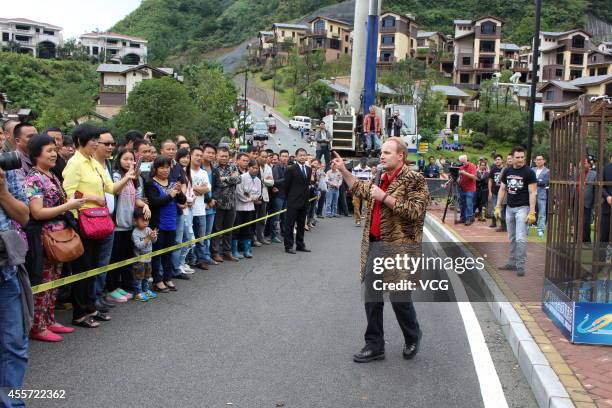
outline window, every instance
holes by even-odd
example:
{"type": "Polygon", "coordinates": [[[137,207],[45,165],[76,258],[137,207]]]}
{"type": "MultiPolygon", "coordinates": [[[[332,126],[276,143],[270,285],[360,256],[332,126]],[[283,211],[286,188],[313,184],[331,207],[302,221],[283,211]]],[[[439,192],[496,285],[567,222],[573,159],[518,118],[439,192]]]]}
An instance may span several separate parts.
{"type": "Polygon", "coordinates": [[[42,32],[46,35],[54,36],[55,34],[55,32],[51,30],[45,30],[42,32]]]}
{"type": "Polygon", "coordinates": [[[496,24],[492,22],[485,22],[481,24],[481,34],[490,35],[494,35],[496,32],[496,24]]]}
{"type": "Polygon", "coordinates": [[[338,27],[337,30],[338,35],[340,35],[340,27],[338,27]]]}
{"type": "Polygon", "coordinates": [[[133,48],[140,48],[140,44],[136,43],[130,43],[130,47],[133,48]]]}
{"type": "Polygon", "coordinates": [[[589,72],[589,76],[595,76],[595,71],[597,70],[593,69],[590,69],[589,72]]]}
{"type": "Polygon", "coordinates": [[[330,30],[333,34],[333,29],[334,31],[333,26],[333,25],[330,25],[330,30]]]}
{"type": "Polygon", "coordinates": [[[391,35],[386,35],[381,37],[381,43],[384,45],[393,45],[395,42],[395,36],[391,35]]]}
{"type": "Polygon", "coordinates": [[[109,39],[107,39],[106,42],[107,44],[111,44],[115,45],[119,42],[117,40],[109,39]]]}
{"type": "Polygon", "coordinates": [[[31,37],[20,35],[15,35],[14,38],[15,40],[25,42],[29,42],[30,38],[31,37]]]}
{"type": "Polygon", "coordinates": [[[17,25],[14,27],[18,30],[30,31],[31,27],[26,25],[17,25]]]}
{"type": "Polygon", "coordinates": [[[341,49],[340,45],[340,41],[337,39],[330,39],[329,46],[332,49],[339,50],[341,49]]]}
{"type": "Polygon", "coordinates": [[[381,54],[381,61],[386,62],[390,62],[392,58],[392,54],[388,52],[385,52],[381,54]]]}
{"type": "Polygon", "coordinates": [[[556,56],[556,64],[559,65],[563,65],[564,63],[563,53],[557,53],[556,56]]]}
{"type": "Polygon", "coordinates": [[[344,53],[347,54],[348,54],[348,47],[344,47],[344,53]]]}
{"type": "Polygon", "coordinates": [[[294,32],[292,32],[292,38],[295,38],[296,33],[294,32]]]}
{"type": "Polygon", "coordinates": [[[460,83],[465,84],[470,82],[470,78],[469,74],[467,74],[463,73],[465,74],[460,74],[460,83]]]}
{"type": "Polygon", "coordinates": [[[417,46],[422,47],[426,46],[425,45],[425,40],[423,39],[418,39],[417,42],[417,46]]]}
{"type": "Polygon", "coordinates": [[[92,54],[94,55],[98,55],[99,53],[99,47],[97,46],[93,46],[92,49],[92,54]]]}
{"type": "Polygon", "coordinates": [[[386,16],[388,17],[383,18],[382,22],[382,26],[385,27],[395,27],[395,25],[396,21],[394,17],[390,16],[386,16]]]}
{"type": "Polygon", "coordinates": [[[471,57],[463,57],[462,60],[462,65],[471,65],[471,57]]]}
{"type": "Polygon", "coordinates": [[[109,50],[109,51],[111,55],[115,55],[117,52],[117,50],[109,50]]]}
{"type": "Polygon", "coordinates": [[[582,54],[572,53],[571,55],[570,64],[575,65],[582,65],[583,63],[583,59],[584,55],[582,54]]]}
{"type": "Polygon", "coordinates": [[[563,75],[563,69],[556,69],[555,72],[555,77],[561,78],[563,75]]]}
{"type": "MultiPolygon", "coordinates": [[[[602,67],[597,69],[597,75],[606,75],[607,73],[607,69],[606,67],[602,67]]],[[[611,95],[612,93],[606,93],[607,95],[611,95]]]]}
{"type": "Polygon", "coordinates": [[[582,71],[580,70],[571,70],[570,73],[570,80],[571,80],[582,77],[582,71]]]}
{"type": "Polygon", "coordinates": [[[40,33],[40,29],[38,28],[36,28],[35,31],[36,33],[40,33]]]}
{"type": "Polygon", "coordinates": [[[281,31],[281,35],[284,39],[285,35],[285,31],[283,31],[285,30],[281,31]]]}
{"type": "Polygon", "coordinates": [[[345,35],[345,42],[348,42],[349,40],[349,36],[347,35],[345,35]]]}
{"type": "Polygon", "coordinates": [[[122,44],[123,46],[127,46],[127,42],[125,41],[123,41],[122,44]]]}
{"type": "Polygon", "coordinates": [[[481,41],[480,44],[480,51],[483,52],[495,52],[495,41],[481,41]]]}
{"type": "Polygon", "coordinates": [[[325,23],[323,20],[319,20],[315,22],[314,26],[314,30],[317,31],[324,31],[325,29],[325,23]]]}
{"type": "Polygon", "coordinates": [[[5,32],[3,32],[2,35],[2,41],[7,42],[10,40],[9,33],[5,32]]]}
{"type": "Polygon", "coordinates": [[[551,101],[554,100],[554,94],[555,94],[554,90],[549,90],[545,92],[545,98],[547,101],[551,101]]]}
{"type": "Polygon", "coordinates": [[[580,35],[575,35],[577,36],[572,37],[572,48],[584,48],[585,46],[585,37],[584,37],[580,35]]]}

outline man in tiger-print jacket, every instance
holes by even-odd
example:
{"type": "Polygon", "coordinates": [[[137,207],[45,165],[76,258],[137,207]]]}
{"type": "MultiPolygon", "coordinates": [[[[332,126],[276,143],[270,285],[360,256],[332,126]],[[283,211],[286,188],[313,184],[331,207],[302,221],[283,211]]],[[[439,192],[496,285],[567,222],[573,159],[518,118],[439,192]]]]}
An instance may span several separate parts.
{"type": "MultiPolygon", "coordinates": [[[[360,277],[365,289],[365,307],[368,324],[365,334],[365,347],[352,358],[357,362],[369,362],[375,360],[384,359],[383,310],[384,304],[380,284],[374,285],[375,280],[380,280],[380,275],[373,273],[373,257],[385,256],[392,257],[405,254],[419,256],[426,210],[429,200],[429,194],[426,182],[422,175],[411,170],[405,163],[407,151],[406,146],[400,138],[393,137],[383,144],[380,159],[384,173],[380,180],[359,181],[347,170],[342,159],[334,151],[336,163],[353,195],[370,202],[367,212],[361,246],[360,277]]],[[[390,291],[390,301],[405,338],[404,358],[411,359],[418,351],[421,334],[415,310],[408,291],[390,291]]],[[[414,281],[418,275],[404,269],[389,268],[382,271],[382,281],[386,284],[407,281],[414,281]]]]}

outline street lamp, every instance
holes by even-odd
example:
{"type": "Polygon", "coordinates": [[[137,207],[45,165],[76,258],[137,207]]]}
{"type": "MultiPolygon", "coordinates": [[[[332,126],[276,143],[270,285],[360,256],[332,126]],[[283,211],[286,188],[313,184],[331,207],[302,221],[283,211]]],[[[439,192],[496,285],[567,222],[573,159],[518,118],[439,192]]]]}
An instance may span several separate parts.
{"type": "Polygon", "coordinates": [[[528,138],[527,136],[527,165],[530,165],[533,140],[535,110],[536,90],[538,79],[538,66],[540,30],[541,10],[541,0],[536,0],[535,21],[535,28],[532,64],[531,87],[529,107],[528,138]]]}
{"type": "Polygon", "coordinates": [[[248,81],[248,67],[250,56],[250,52],[251,44],[247,44],[246,49],[247,53],[247,57],[246,64],[244,72],[245,79],[244,86],[244,91],[245,107],[243,123],[243,142],[246,143],[246,139],[247,125],[246,123],[248,107],[248,95],[247,91],[248,81]]]}

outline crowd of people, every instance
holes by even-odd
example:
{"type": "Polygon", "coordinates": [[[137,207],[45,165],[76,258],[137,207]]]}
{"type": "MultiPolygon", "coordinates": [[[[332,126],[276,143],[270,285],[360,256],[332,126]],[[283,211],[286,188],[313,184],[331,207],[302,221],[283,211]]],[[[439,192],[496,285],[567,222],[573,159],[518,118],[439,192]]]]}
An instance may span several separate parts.
{"type": "MultiPolygon", "coordinates": [[[[93,329],[111,320],[111,309],[130,300],[148,302],[163,294],[178,291],[176,280],[190,280],[195,271],[208,269],[223,262],[238,262],[256,256],[252,248],[282,243],[286,253],[309,252],[303,233],[316,227],[317,218],[335,217],[342,178],[326,153],[327,170],[320,160],[300,148],[292,155],[286,149],[276,152],[251,146],[244,152],[234,152],[205,141],[191,143],[183,136],[161,141],[157,152],[152,134],[130,131],[118,142],[109,130],[86,124],[78,125],[69,136],[54,128],[39,132],[32,124],[9,121],[2,125],[2,150],[4,157],[17,157],[19,166],[0,171],[0,345],[0,387],[20,388],[27,364],[27,338],[48,342],[60,342],[76,328],[60,324],[55,318],[56,307],[69,303],[72,310],[72,326],[93,329]],[[24,301],[33,287],[70,275],[127,260],[138,255],[138,261],[74,282],[69,286],[42,291],[32,296],[33,304],[24,301]],[[147,254],[211,235],[213,237],[153,256],[147,254]]],[[[348,216],[345,194],[344,211],[348,216]]]]}

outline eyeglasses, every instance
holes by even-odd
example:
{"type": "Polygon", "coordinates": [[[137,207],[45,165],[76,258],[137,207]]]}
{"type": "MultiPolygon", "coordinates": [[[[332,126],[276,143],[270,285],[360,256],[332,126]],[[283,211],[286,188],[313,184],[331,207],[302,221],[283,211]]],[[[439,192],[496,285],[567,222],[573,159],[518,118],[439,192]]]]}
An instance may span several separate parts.
{"type": "Polygon", "coordinates": [[[116,143],[114,142],[99,142],[98,140],[98,143],[108,147],[108,146],[115,147],[116,143]]]}

